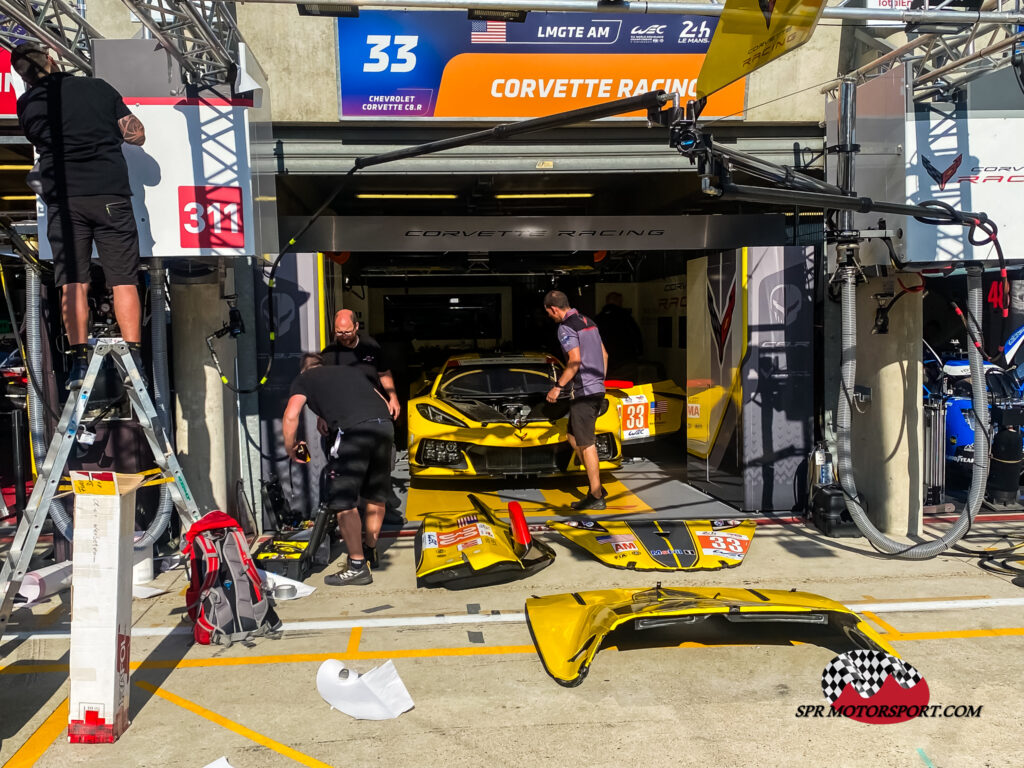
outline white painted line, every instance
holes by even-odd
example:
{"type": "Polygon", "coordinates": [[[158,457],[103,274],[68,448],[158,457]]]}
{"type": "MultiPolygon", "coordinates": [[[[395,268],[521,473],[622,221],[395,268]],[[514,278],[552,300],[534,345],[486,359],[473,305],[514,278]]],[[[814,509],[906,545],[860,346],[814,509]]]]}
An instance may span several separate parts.
{"type": "MultiPolygon", "coordinates": [[[[525,613],[519,612],[509,613],[426,616],[374,617],[331,620],[286,622],[283,626],[284,632],[302,632],[340,630],[356,628],[371,628],[433,626],[497,623],[525,623],[525,613]]],[[[132,627],[132,637],[165,637],[173,635],[190,635],[194,632],[190,626],[177,626],[173,627],[132,627]]],[[[62,631],[41,631],[33,633],[24,633],[12,632],[6,634],[4,638],[31,639],[70,639],[70,633],[62,631]]]]}
{"type": "Polygon", "coordinates": [[[931,601],[926,600],[886,603],[847,603],[846,606],[857,612],[869,611],[876,613],[897,613],[952,610],[975,609],[1005,607],[1024,607],[1024,598],[988,598],[986,599],[967,599],[963,600],[931,601]]]}
{"type": "MultiPolygon", "coordinates": [[[[425,616],[370,617],[329,620],[286,622],[282,629],[288,633],[302,632],[344,630],[355,628],[398,628],[422,626],[471,625],[491,623],[525,623],[525,612],[508,612],[510,613],[425,616]]],[[[1024,598],[985,598],[987,599],[937,600],[927,600],[886,603],[846,603],[847,607],[856,612],[899,613],[1014,607],[1024,607],[1024,598]]],[[[165,637],[173,635],[192,635],[192,628],[188,626],[169,627],[133,627],[132,637],[165,637]]],[[[41,631],[32,633],[9,632],[4,637],[10,638],[47,640],[58,639],[70,639],[70,633],[59,631],[41,631]]]]}
{"type": "Polygon", "coordinates": [[[284,624],[284,631],[303,631],[363,628],[430,626],[464,624],[499,623],[524,623],[526,618],[523,612],[514,613],[425,616],[387,617],[317,621],[291,622],[284,624]]]}

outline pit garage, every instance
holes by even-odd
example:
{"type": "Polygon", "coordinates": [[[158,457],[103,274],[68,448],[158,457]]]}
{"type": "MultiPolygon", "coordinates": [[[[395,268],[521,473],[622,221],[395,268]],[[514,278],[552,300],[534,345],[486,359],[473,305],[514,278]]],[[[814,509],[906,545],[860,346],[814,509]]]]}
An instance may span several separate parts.
{"type": "MultiPolygon", "coordinates": [[[[412,521],[438,510],[472,509],[466,494],[482,493],[494,509],[516,499],[537,520],[568,513],[586,491],[586,479],[566,440],[566,418],[539,415],[542,398],[561,359],[555,324],[544,315],[544,293],[558,288],[609,337],[608,409],[599,422],[599,449],[609,515],[649,515],[706,518],[758,512],[790,512],[806,508],[807,458],[814,444],[814,407],[821,384],[814,376],[815,250],[822,244],[821,215],[780,212],[756,205],[717,202],[701,194],[695,170],[664,143],[663,132],[602,125],[541,134],[533,143],[458,150],[383,166],[386,172],[339,175],[356,158],[403,145],[402,131],[375,131],[374,142],[354,128],[338,142],[310,131],[282,136],[275,149],[278,212],[281,241],[298,230],[325,199],[331,205],[297,241],[298,259],[282,265],[276,281],[279,348],[296,352],[277,358],[278,371],[260,396],[264,446],[276,445],[274,457],[264,456],[264,477],[277,476],[291,502],[315,509],[322,451],[304,468],[284,460],[278,423],[302,351],[316,351],[332,341],[334,312],[349,308],[381,346],[404,401],[397,437],[394,513],[412,521]],[[445,389],[455,369],[487,379],[484,390],[460,391],[445,403],[445,389]],[[484,410],[475,394],[487,391],[484,410]]],[[[812,129],[730,131],[725,123],[725,142],[788,162],[801,161],[814,174],[822,140],[812,129]]]]}

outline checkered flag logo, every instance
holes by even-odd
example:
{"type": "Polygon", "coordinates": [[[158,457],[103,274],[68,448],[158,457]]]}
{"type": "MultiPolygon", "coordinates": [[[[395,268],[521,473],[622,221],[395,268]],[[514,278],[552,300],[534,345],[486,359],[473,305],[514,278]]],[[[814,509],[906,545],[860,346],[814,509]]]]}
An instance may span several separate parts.
{"type": "Polygon", "coordinates": [[[876,695],[890,676],[904,689],[911,689],[924,679],[914,667],[899,659],[881,651],[867,650],[856,650],[836,656],[824,670],[822,676],[822,689],[825,697],[831,705],[836,702],[848,685],[853,685],[858,694],[863,698],[868,699],[876,695]]]}

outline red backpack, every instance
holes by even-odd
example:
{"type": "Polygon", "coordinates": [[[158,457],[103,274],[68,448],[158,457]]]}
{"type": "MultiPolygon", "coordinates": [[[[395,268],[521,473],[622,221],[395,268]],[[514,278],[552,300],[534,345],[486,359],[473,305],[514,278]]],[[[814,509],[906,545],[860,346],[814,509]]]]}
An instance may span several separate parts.
{"type": "Polygon", "coordinates": [[[194,641],[204,645],[213,643],[228,646],[237,641],[246,641],[259,636],[279,637],[282,623],[275,612],[268,594],[264,590],[241,528],[235,520],[221,511],[212,511],[193,524],[186,534],[185,555],[190,558],[191,578],[186,594],[188,616],[194,621],[194,641]]]}

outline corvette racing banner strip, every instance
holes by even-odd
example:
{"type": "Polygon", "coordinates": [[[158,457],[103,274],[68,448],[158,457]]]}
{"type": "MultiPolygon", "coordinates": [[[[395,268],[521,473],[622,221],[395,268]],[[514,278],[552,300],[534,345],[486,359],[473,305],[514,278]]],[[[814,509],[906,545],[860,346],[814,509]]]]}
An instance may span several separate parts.
{"type": "MultiPolygon", "coordinates": [[[[359,17],[338,19],[340,74],[340,119],[404,118],[505,119],[538,117],[658,90],[680,93],[684,100],[696,97],[697,78],[719,20],[710,17],[650,14],[636,19],[615,14],[531,12],[523,23],[469,20],[463,11],[361,11],[359,17]]],[[[711,98],[702,115],[708,117],[741,116],[745,105],[745,83],[737,81],[711,98]]],[[[630,117],[647,117],[639,111],[630,117]]]]}

